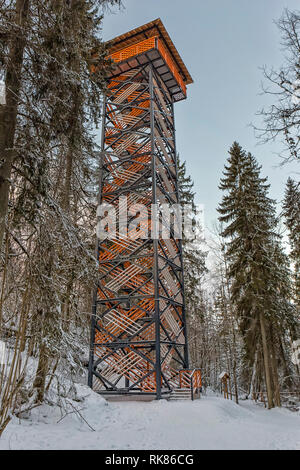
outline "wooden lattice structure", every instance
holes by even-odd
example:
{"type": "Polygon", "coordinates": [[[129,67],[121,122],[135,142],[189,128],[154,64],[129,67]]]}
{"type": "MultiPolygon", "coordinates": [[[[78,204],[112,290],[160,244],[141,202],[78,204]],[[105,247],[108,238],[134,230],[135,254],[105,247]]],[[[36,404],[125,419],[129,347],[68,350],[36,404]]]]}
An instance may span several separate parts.
{"type": "Polygon", "coordinates": [[[181,241],[173,228],[168,238],[149,236],[141,239],[141,229],[148,234],[160,223],[165,223],[159,208],[155,217],[151,219],[150,212],[151,205],[156,204],[158,208],[163,204],[178,205],[179,201],[173,103],[186,98],[186,86],[193,81],[161,21],[159,19],[109,41],[110,57],[114,62],[104,103],[100,187],[100,202],[112,205],[118,218],[125,206],[141,204],[148,209],[145,214],[139,214],[139,224],[132,227],[138,216],[132,212],[125,227],[118,228],[113,238],[99,240],[98,250],[100,278],[94,301],[91,336],[91,348],[89,368],[89,385],[99,393],[120,394],[151,394],[158,398],[181,386],[190,387],[194,380],[199,388],[199,382],[188,368],[188,350],[185,313],[182,248],[181,241]]]}

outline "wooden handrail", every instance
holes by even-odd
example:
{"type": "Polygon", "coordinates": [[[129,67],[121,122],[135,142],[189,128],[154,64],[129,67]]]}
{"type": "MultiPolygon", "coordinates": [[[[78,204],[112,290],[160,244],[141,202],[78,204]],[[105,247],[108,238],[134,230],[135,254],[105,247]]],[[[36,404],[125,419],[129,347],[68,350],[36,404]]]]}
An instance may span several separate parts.
{"type": "Polygon", "coordinates": [[[109,56],[113,61],[117,63],[139,54],[143,53],[156,47],[157,48],[168,67],[185,96],[186,96],[186,86],[183,79],[180,74],[178,67],[164,46],[163,41],[156,36],[153,36],[138,43],[111,54],[109,56]]]}
{"type": "Polygon", "coordinates": [[[183,376],[185,379],[185,381],[189,380],[189,387],[191,391],[191,398],[193,401],[194,397],[194,388],[200,388],[202,385],[201,370],[196,368],[192,370],[188,369],[181,369],[179,372],[179,380],[180,388],[181,388],[184,381],[183,376]]]}

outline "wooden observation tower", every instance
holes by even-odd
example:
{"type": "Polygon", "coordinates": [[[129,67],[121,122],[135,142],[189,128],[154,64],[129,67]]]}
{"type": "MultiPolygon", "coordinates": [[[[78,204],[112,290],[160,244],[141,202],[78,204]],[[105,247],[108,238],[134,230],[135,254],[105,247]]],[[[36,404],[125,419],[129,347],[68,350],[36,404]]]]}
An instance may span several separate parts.
{"type": "Polygon", "coordinates": [[[165,223],[162,207],[179,205],[173,102],[186,99],[186,86],[192,83],[191,77],[160,19],[157,19],[108,42],[110,57],[115,63],[109,78],[108,91],[104,99],[100,186],[100,203],[109,205],[118,220],[117,228],[112,236],[99,238],[98,251],[100,277],[93,307],[89,372],[89,385],[101,394],[149,394],[159,399],[177,389],[200,388],[200,374],[189,369],[184,294],[182,249],[181,240],[173,226],[168,237],[163,236],[161,228],[165,223]],[[156,212],[153,217],[153,206],[156,212]]]}

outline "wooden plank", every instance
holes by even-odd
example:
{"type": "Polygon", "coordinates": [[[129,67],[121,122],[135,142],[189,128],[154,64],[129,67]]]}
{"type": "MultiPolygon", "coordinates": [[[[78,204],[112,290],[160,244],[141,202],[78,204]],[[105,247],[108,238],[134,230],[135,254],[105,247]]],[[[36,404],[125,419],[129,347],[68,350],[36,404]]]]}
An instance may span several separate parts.
{"type": "Polygon", "coordinates": [[[115,104],[120,104],[131,94],[140,87],[140,83],[133,83],[124,90],[121,94],[117,96],[117,98],[110,100],[115,104]]]}
{"type": "Polygon", "coordinates": [[[158,158],[156,156],[156,167],[164,182],[166,187],[165,189],[171,193],[175,192],[175,188],[172,185],[169,179],[166,171],[162,164],[160,162],[158,158]]]}
{"type": "Polygon", "coordinates": [[[159,147],[163,153],[169,166],[170,172],[171,170],[174,175],[175,173],[175,166],[173,162],[173,161],[169,155],[161,138],[158,131],[155,128],[154,132],[155,134],[155,138],[159,146],[159,147]]]}
{"type": "Polygon", "coordinates": [[[170,115],[170,113],[166,105],[165,100],[161,91],[155,79],[153,77],[153,82],[155,89],[155,93],[156,93],[160,103],[166,114],[171,124],[173,125],[172,115],[170,115]]]}

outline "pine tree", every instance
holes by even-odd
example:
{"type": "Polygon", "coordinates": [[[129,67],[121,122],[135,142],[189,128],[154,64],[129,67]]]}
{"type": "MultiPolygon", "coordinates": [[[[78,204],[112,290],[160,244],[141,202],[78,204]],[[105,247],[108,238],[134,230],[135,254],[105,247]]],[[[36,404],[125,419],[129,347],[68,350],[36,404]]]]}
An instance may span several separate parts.
{"type": "Polygon", "coordinates": [[[34,209],[38,192],[48,190],[41,180],[46,171],[48,161],[56,159],[59,165],[63,159],[62,174],[65,174],[64,204],[66,207],[70,188],[72,168],[75,164],[71,155],[82,155],[89,152],[92,146],[92,125],[99,121],[101,101],[101,91],[105,85],[105,77],[110,64],[105,63],[106,48],[100,39],[100,33],[102,17],[101,10],[105,5],[118,4],[120,0],[69,0],[64,2],[56,0],[3,0],[0,5],[0,62],[6,90],[6,104],[0,104],[0,251],[1,248],[10,205],[9,196],[12,185],[13,172],[17,171],[26,180],[27,204],[27,208],[34,209]]]}
{"type": "Polygon", "coordinates": [[[205,262],[206,255],[201,246],[201,236],[199,224],[197,221],[197,211],[195,201],[194,184],[190,175],[187,174],[186,166],[186,162],[180,162],[179,155],[177,157],[179,198],[182,209],[188,204],[188,217],[192,223],[192,232],[187,235],[183,232],[183,238],[180,242],[183,250],[184,278],[185,302],[185,308],[189,341],[189,363],[190,367],[201,367],[203,370],[206,365],[203,359],[203,349],[204,339],[203,335],[205,331],[204,324],[208,306],[202,286],[203,275],[206,271],[205,262]]]}
{"type": "Polygon", "coordinates": [[[182,207],[189,205],[191,209],[189,216],[192,220],[193,233],[191,239],[187,239],[184,235],[182,241],[184,260],[184,278],[185,290],[186,308],[187,316],[199,315],[201,318],[203,307],[203,301],[201,289],[201,280],[206,271],[205,262],[206,255],[201,248],[201,237],[199,224],[197,222],[197,211],[195,203],[195,193],[193,189],[194,185],[191,176],[187,174],[186,166],[186,162],[180,162],[179,156],[177,156],[178,180],[180,203],[182,207]]]}
{"type": "Polygon", "coordinates": [[[276,337],[283,334],[289,320],[293,322],[294,318],[289,299],[289,273],[285,264],[279,236],[276,229],[277,223],[275,215],[275,202],[268,197],[268,188],[267,179],[260,176],[261,169],[252,155],[244,151],[235,141],[229,152],[230,156],[219,188],[226,192],[218,209],[220,215],[219,220],[226,225],[221,235],[227,240],[225,247],[225,253],[228,264],[228,274],[230,281],[230,293],[242,334],[249,363],[253,364],[256,354],[262,354],[269,408],[280,405],[278,374],[279,361],[278,354],[274,347],[276,337]]]}
{"type": "MultiPolygon", "coordinates": [[[[177,162],[178,176],[179,188],[180,200],[181,204],[190,204],[195,215],[196,211],[195,200],[194,183],[190,175],[187,174],[186,161],[181,162],[178,154],[177,157],[177,162]]],[[[195,224],[195,217],[192,222],[195,224]]]]}

